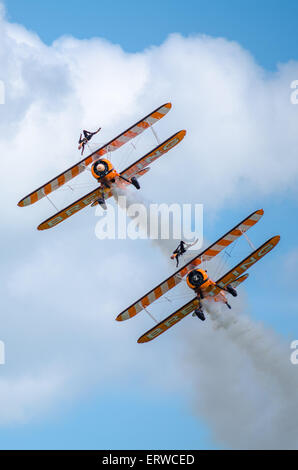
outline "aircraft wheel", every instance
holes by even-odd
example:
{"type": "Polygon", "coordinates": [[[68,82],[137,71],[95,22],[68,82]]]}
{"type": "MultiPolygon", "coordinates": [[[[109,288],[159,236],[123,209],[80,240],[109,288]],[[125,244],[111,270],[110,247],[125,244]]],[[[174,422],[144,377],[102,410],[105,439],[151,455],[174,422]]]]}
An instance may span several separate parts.
{"type": "Polygon", "coordinates": [[[140,189],[140,185],[136,177],[132,177],[131,180],[131,182],[135,188],[139,190],[140,189]]]}
{"type": "Polygon", "coordinates": [[[229,284],[226,288],[227,292],[229,292],[233,297],[237,297],[237,291],[230,285],[229,284]]]}
{"type": "Polygon", "coordinates": [[[200,320],[205,321],[206,318],[205,317],[203,310],[201,308],[197,308],[194,312],[194,316],[195,314],[200,320]]]}

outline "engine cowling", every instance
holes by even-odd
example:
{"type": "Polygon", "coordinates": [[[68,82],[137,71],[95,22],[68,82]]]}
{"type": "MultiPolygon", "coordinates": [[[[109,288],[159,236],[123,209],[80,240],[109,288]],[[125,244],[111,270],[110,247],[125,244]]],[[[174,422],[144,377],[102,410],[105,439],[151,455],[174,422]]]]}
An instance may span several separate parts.
{"type": "Polygon", "coordinates": [[[208,277],[207,272],[201,269],[194,269],[188,273],[186,280],[188,285],[191,289],[195,289],[201,287],[207,280],[208,282],[208,277]]]}
{"type": "Polygon", "coordinates": [[[102,159],[97,161],[92,165],[91,170],[93,176],[98,179],[98,178],[102,178],[107,176],[107,175],[113,168],[112,163],[105,159],[102,159]]]}
{"type": "Polygon", "coordinates": [[[111,182],[111,183],[115,182],[115,180],[119,175],[115,169],[112,164],[108,159],[104,159],[102,158],[94,163],[91,168],[91,172],[94,178],[95,178],[99,181],[104,180],[107,182],[111,182]]]}

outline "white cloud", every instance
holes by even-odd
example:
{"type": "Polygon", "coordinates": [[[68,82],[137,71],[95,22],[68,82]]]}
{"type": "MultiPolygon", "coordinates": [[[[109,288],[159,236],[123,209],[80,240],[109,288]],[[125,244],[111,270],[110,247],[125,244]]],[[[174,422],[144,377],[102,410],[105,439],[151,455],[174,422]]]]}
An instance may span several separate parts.
{"type": "MultiPolygon", "coordinates": [[[[158,125],[157,130],[162,139],[183,128],[189,132],[183,142],[152,166],[152,172],[141,181],[144,197],[158,201],[203,202],[211,214],[232,201],[253,201],[265,194],[294,190],[297,177],[298,116],[296,107],[290,104],[290,84],[298,75],[298,63],[281,64],[275,74],[266,74],[238,44],[204,36],[184,37],[172,34],[163,45],[136,54],[127,54],[118,46],[101,39],[79,40],[64,36],[48,47],[33,33],[18,25],[11,25],[4,18],[0,22],[0,69],[6,88],[6,105],[0,107],[1,200],[3,261],[1,333],[6,344],[7,362],[1,369],[0,422],[29,419],[68,395],[75,395],[97,383],[128,382],[136,377],[150,387],[165,390],[175,383],[177,388],[182,386],[175,363],[180,347],[173,354],[171,333],[151,348],[136,345],[136,339],[150,323],[142,316],[122,325],[113,321],[117,313],[169,272],[169,267],[154,247],[144,242],[103,242],[96,239],[94,233],[96,219],[90,209],[48,232],[38,233],[34,227],[52,211],[46,200],[25,209],[15,206],[20,198],[70,165],[78,158],[77,139],[81,128],[103,126],[100,139],[107,140],[159,105],[169,100],[173,101],[173,109],[158,125]],[[161,353],[169,368],[157,367],[161,353]],[[44,366],[51,371],[45,379],[44,366]]],[[[139,139],[138,152],[131,155],[130,160],[154,145],[152,135],[139,139]]],[[[53,196],[60,207],[75,195],[61,192],[53,196]]],[[[126,148],[114,154],[114,163],[124,161],[126,148]]],[[[87,173],[81,181],[91,181],[87,173]]]]}
{"type": "Polygon", "coordinates": [[[25,423],[34,416],[36,418],[46,409],[50,409],[52,404],[53,398],[56,394],[63,396],[63,389],[67,375],[67,371],[63,371],[62,376],[59,376],[59,372],[56,367],[52,374],[48,369],[46,374],[40,370],[37,377],[27,376],[16,376],[12,378],[0,378],[0,414],[1,424],[9,425],[18,423],[25,423]]]}

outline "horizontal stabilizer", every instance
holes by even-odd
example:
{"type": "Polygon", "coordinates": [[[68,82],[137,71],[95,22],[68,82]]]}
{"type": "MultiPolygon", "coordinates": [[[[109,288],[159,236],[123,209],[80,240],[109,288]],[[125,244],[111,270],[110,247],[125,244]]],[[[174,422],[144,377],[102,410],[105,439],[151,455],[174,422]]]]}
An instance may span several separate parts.
{"type": "Polygon", "coordinates": [[[137,177],[141,176],[147,173],[150,169],[150,167],[147,167],[143,169],[138,171],[136,174],[136,178],[137,177]]]}
{"type": "Polygon", "coordinates": [[[231,287],[236,288],[243,282],[248,278],[249,274],[244,274],[246,275],[241,276],[234,281],[230,283],[231,287]]]}

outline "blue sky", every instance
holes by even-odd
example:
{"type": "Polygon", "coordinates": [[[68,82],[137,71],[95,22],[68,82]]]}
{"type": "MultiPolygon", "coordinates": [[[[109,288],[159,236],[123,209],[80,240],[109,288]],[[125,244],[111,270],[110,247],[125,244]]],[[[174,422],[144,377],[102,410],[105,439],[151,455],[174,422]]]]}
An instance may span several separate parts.
{"type": "MultiPolygon", "coordinates": [[[[298,4],[292,1],[246,0],[212,1],[186,0],[183,4],[177,0],[159,2],[154,0],[146,3],[137,1],[117,2],[91,0],[85,3],[77,0],[68,1],[9,0],[5,2],[8,21],[18,23],[35,32],[49,45],[62,35],[70,35],[80,39],[100,37],[120,46],[127,52],[141,52],[152,45],[159,46],[172,32],[184,35],[205,34],[238,42],[253,55],[258,64],[270,73],[276,70],[277,64],[298,59],[298,35],[297,28],[298,4]]],[[[149,399],[143,396],[143,386],[136,381],[128,386],[115,379],[102,392],[97,389],[74,400],[66,406],[58,406],[50,417],[42,415],[25,424],[13,424],[0,428],[0,448],[6,449],[77,448],[205,448],[205,449],[222,447],[206,423],[194,416],[191,408],[181,393],[154,395],[149,399]],[[140,429],[140,420],[147,425],[140,429]]],[[[297,194],[293,191],[280,193],[275,197],[271,194],[262,198],[253,198],[239,204],[237,200],[224,207],[216,217],[209,220],[206,212],[204,221],[205,235],[209,240],[215,239],[253,210],[264,208],[265,216],[249,235],[257,246],[275,234],[280,234],[282,238],[279,247],[267,257],[270,259],[250,272],[251,279],[247,283],[247,295],[253,318],[262,321],[283,336],[287,341],[298,338],[297,306],[293,299],[294,284],[281,279],[278,270],[269,271],[271,266],[283,266],[283,261],[291,251],[297,249],[297,194]],[[272,300],[272,285],[280,285],[278,303],[272,300]]],[[[166,354],[168,361],[171,354],[166,354]]]]}
{"type": "Polygon", "coordinates": [[[231,0],[227,1],[215,0],[187,0],[182,4],[176,0],[170,0],[143,2],[132,0],[126,2],[118,1],[112,3],[108,0],[89,0],[85,3],[75,0],[71,2],[55,0],[50,1],[28,0],[24,2],[17,0],[6,0],[8,18],[20,23],[37,32],[46,43],[50,43],[61,35],[70,34],[82,39],[99,36],[119,45],[129,52],[141,51],[152,45],[159,45],[171,33],[178,32],[186,35],[198,33],[224,37],[231,40],[235,40],[252,52],[257,61],[263,66],[269,69],[274,69],[277,62],[285,62],[298,57],[297,44],[297,24],[298,4],[290,0],[281,1],[277,0],[231,0]]]}

